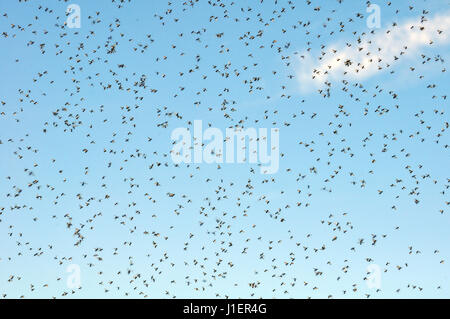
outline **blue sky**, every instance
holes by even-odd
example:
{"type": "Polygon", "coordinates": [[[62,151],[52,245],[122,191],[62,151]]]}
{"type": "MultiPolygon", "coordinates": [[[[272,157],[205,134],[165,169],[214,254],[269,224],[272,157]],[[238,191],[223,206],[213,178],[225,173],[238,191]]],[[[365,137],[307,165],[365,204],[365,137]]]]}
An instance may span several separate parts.
{"type": "Polygon", "coordinates": [[[58,297],[89,298],[138,297],[193,298],[224,297],[307,298],[418,298],[449,298],[448,244],[448,143],[448,91],[449,27],[450,7],[448,1],[414,1],[412,10],[407,3],[372,2],[380,6],[381,29],[367,28],[366,1],[303,1],[223,2],[224,7],[199,0],[192,6],[177,2],[136,1],[118,2],[76,1],[81,9],[81,29],[64,28],[66,1],[34,2],[2,1],[0,8],[0,36],[2,70],[0,131],[2,167],[0,179],[0,294],[10,298],[43,298],[58,297]],[[280,169],[273,175],[260,174],[256,164],[196,164],[175,166],[170,157],[172,130],[178,127],[193,128],[187,122],[198,120],[224,131],[231,126],[280,129],[280,169]],[[410,47],[392,65],[363,76],[350,72],[345,76],[339,67],[330,69],[331,96],[322,97],[323,83],[310,78],[311,71],[334,57],[329,50],[334,48],[356,62],[362,57],[357,48],[359,39],[383,45],[380,55],[384,61],[394,58],[388,49],[410,47]],[[424,44],[415,37],[393,40],[388,35],[413,23],[418,27],[422,16],[427,18],[424,44]],[[369,264],[382,268],[380,292],[369,288],[364,280],[369,264]],[[74,263],[81,268],[81,289],[68,289],[66,268],[74,263]],[[76,247],[75,228],[79,228],[84,240],[76,247]],[[136,85],[145,74],[146,88],[136,85]],[[116,53],[106,54],[114,44],[116,53]],[[248,285],[259,281],[257,289],[248,285]]]}

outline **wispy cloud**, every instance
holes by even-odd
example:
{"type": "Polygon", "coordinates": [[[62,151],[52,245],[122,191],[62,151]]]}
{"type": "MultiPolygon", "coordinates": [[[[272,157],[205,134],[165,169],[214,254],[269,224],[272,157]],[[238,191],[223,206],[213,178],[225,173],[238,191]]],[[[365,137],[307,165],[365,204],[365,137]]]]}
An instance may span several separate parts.
{"type": "Polygon", "coordinates": [[[437,15],[429,20],[416,19],[382,29],[378,29],[373,33],[369,32],[358,41],[351,43],[337,43],[331,46],[325,55],[315,59],[309,54],[302,55],[297,73],[297,77],[300,83],[301,89],[305,91],[320,87],[326,82],[331,82],[345,78],[362,80],[389,69],[395,62],[407,59],[416,58],[420,51],[426,47],[436,47],[450,43],[450,12],[442,15],[437,15]]]}

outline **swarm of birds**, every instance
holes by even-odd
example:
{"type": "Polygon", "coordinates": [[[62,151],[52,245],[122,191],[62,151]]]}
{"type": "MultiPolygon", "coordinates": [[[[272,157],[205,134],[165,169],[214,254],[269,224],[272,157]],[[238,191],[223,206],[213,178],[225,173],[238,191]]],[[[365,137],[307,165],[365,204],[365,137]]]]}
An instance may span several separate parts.
{"type": "Polygon", "coordinates": [[[447,62],[450,40],[450,5],[444,1],[395,1],[307,0],[264,0],[249,2],[222,0],[150,1],[124,0],[96,1],[78,0],[79,12],[68,10],[69,0],[49,1],[11,0],[0,7],[0,29],[2,84],[0,91],[0,156],[3,164],[0,176],[0,298],[110,298],[335,298],[450,297],[447,256],[450,198],[448,84],[447,62]],[[171,158],[171,131],[179,127],[189,127],[200,118],[206,127],[235,128],[280,128],[280,169],[273,175],[259,174],[259,163],[174,163],[171,158]],[[367,19],[380,18],[380,27],[368,27],[367,19]]]}

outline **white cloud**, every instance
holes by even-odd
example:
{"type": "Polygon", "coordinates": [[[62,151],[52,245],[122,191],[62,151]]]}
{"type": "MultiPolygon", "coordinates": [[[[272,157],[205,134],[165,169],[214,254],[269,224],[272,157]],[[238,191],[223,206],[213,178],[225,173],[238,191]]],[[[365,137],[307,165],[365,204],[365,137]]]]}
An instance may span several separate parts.
{"type": "Polygon", "coordinates": [[[300,65],[297,71],[297,77],[300,83],[301,89],[305,91],[322,86],[324,82],[346,79],[355,79],[360,80],[368,78],[380,72],[391,70],[387,66],[406,59],[416,58],[424,47],[435,47],[450,43],[450,13],[443,15],[438,15],[430,20],[421,21],[416,19],[407,21],[401,24],[383,29],[376,29],[373,35],[370,31],[362,38],[360,43],[338,43],[332,46],[321,59],[313,59],[311,55],[305,54],[300,60],[300,65]]]}

